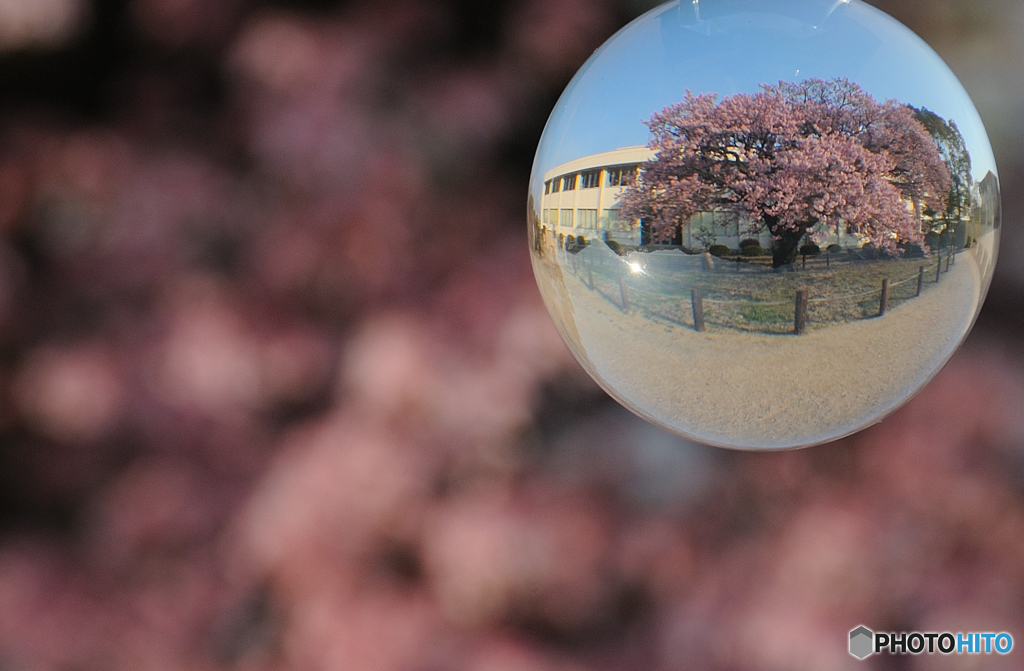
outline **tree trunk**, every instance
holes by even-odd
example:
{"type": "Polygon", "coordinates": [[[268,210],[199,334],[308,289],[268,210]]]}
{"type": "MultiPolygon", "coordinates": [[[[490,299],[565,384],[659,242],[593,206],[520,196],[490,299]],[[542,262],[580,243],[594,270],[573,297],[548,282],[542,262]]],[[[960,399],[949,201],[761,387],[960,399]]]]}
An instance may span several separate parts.
{"type": "Polygon", "coordinates": [[[775,239],[772,250],[773,254],[773,268],[777,269],[786,266],[794,264],[798,254],[799,244],[806,231],[805,227],[801,227],[796,230],[789,229],[781,231],[773,230],[770,223],[768,229],[772,232],[775,239]]]}

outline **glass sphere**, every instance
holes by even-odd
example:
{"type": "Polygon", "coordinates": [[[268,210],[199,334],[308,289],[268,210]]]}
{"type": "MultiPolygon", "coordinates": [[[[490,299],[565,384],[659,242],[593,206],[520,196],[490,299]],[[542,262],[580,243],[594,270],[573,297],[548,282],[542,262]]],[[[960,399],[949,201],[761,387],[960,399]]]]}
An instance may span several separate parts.
{"type": "Polygon", "coordinates": [[[536,154],[530,187],[528,219],[533,266],[547,308],[574,356],[606,391],[632,411],[666,429],[707,444],[744,449],[780,449],[813,445],[838,438],[877,422],[919,390],[948,360],[970,330],[988,288],[998,247],[1000,204],[996,165],[983,125],[968,96],[951,71],[925,43],[894,19],[859,0],[689,0],[664,4],[630,23],[593,54],[570,83],[550,116],[536,154]]]}

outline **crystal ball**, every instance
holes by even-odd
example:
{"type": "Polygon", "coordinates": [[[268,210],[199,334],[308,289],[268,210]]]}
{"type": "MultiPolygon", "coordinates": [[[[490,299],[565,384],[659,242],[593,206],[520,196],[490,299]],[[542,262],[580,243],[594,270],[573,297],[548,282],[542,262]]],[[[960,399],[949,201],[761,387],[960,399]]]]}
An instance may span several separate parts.
{"type": "Polygon", "coordinates": [[[932,49],[901,23],[859,0],[688,0],[664,4],[628,24],[594,53],[568,85],[547,122],[535,157],[528,202],[528,225],[534,273],[548,310],[575,358],[610,395],[640,416],[668,430],[707,444],[740,449],[786,449],[828,442],[876,423],[910,398],[939,371],[970,331],[990,282],[1001,228],[999,186],[994,157],[980,117],[958,80],[932,49]]]}

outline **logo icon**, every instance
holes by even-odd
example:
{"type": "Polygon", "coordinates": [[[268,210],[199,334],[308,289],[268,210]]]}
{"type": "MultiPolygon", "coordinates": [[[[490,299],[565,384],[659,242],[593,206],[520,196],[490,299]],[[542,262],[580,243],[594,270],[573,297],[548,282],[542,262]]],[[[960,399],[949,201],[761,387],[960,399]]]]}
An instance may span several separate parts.
{"type": "Polygon", "coordinates": [[[874,632],[862,625],[850,631],[849,638],[849,650],[850,654],[857,658],[862,660],[872,653],[874,632]]]}

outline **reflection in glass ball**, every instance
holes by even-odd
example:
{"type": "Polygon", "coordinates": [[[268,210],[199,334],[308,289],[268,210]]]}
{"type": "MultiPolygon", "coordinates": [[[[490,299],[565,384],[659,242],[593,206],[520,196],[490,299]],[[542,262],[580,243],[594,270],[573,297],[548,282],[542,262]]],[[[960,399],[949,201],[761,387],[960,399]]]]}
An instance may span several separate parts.
{"type": "Polygon", "coordinates": [[[568,86],[549,119],[537,152],[530,189],[529,224],[534,272],[551,315],[576,358],[609,393],[634,412],[674,432],[711,444],[744,449],[776,449],[811,445],[841,437],[880,420],[924,385],[947,361],[973,324],[992,275],[1000,227],[999,185],[992,151],[978,114],[957,79],[930,48],[894,19],[858,0],[690,0],[665,4],[632,22],[597,51],[568,86]]]}

